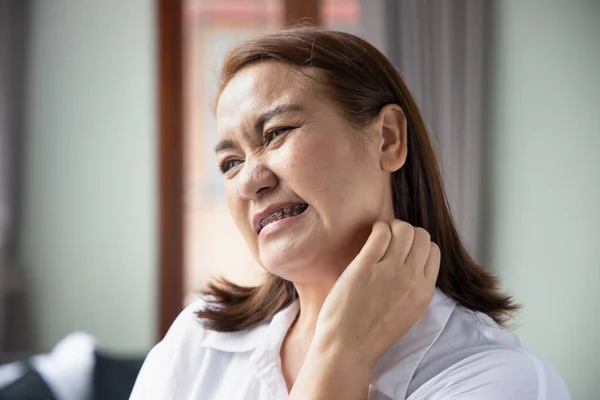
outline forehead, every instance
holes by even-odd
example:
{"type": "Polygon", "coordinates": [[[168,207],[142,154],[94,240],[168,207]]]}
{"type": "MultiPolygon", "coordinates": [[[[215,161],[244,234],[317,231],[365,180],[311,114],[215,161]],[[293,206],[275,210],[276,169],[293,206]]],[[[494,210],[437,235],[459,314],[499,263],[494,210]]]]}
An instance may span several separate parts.
{"type": "Polygon", "coordinates": [[[246,123],[251,123],[250,119],[275,106],[293,103],[308,108],[312,102],[308,101],[314,94],[313,85],[306,74],[294,66],[272,61],[255,64],[247,67],[237,73],[223,89],[216,108],[216,116],[219,134],[246,123]]]}

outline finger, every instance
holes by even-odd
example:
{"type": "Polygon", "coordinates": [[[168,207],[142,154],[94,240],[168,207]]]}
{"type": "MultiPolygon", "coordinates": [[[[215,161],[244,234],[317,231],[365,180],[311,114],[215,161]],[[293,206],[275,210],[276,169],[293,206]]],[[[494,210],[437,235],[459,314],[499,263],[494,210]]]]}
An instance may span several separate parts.
{"type": "Polygon", "coordinates": [[[366,262],[375,263],[380,261],[385,254],[389,246],[392,235],[388,224],[384,222],[378,221],[373,226],[372,231],[365,244],[357,257],[366,262]]]}
{"type": "Polygon", "coordinates": [[[427,279],[436,282],[439,271],[441,260],[441,252],[439,248],[436,243],[431,242],[430,250],[428,258],[424,268],[424,274],[427,279]]]}
{"type": "Polygon", "coordinates": [[[414,237],[413,242],[405,263],[410,268],[414,268],[416,273],[417,272],[423,273],[423,270],[429,256],[431,242],[429,233],[422,228],[414,228],[414,237]]]}
{"type": "Polygon", "coordinates": [[[396,219],[390,223],[390,225],[392,236],[389,247],[384,257],[384,260],[392,260],[400,265],[404,264],[411,248],[414,237],[414,227],[409,223],[396,219]]]}

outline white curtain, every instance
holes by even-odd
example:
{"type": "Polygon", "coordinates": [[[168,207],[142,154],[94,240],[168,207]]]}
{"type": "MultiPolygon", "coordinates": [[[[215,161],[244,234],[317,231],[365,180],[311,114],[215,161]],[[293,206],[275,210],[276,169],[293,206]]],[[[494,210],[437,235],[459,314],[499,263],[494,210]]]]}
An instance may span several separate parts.
{"type": "Polygon", "coordinates": [[[0,354],[12,351],[27,351],[28,347],[23,279],[21,271],[17,266],[17,248],[19,204],[21,150],[24,132],[24,75],[25,69],[27,8],[29,3],[25,0],[0,0],[0,354]]]}
{"type": "Polygon", "coordinates": [[[362,36],[377,46],[398,68],[415,98],[430,129],[443,174],[445,187],[457,228],[471,254],[480,262],[483,257],[485,242],[485,190],[487,158],[485,154],[485,143],[487,63],[487,45],[489,41],[489,2],[478,0],[361,0],[362,36]]]}

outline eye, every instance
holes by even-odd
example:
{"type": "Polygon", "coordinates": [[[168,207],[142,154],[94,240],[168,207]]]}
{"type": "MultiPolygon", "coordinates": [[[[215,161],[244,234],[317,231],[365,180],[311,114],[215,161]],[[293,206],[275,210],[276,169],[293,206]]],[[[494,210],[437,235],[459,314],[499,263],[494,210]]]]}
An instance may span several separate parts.
{"type": "Polygon", "coordinates": [[[265,144],[268,145],[278,137],[284,133],[290,130],[294,129],[294,127],[277,127],[279,128],[274,128],[269,130],[264,134],[265,140],[265,144]]]}
{"type": "Polygon", "coordinates": [[[225,159],[219,166],[220,171],[224,174],[242,162],[241,160],[235,159],[225,159]]]}

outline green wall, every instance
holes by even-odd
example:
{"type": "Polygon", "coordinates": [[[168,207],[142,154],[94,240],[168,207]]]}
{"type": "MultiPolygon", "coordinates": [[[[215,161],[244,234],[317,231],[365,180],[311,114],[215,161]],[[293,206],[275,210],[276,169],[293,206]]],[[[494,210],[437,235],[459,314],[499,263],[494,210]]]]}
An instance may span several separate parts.
{"type": "Polygon", "coordinates": [[[525,344],[556,366],[567,382],[574,399],[595,399],[600,390],[600,216],[600,1],[501,0],[494,3],[494,27],[492,104],[490,149],[492,158],[490,265],[502,278],[504,284],[525,307],[515,325],[515,329],[525,344]]]}
{"type": "Polygon", "coordinates": [[[145,351],[155,342],[156,244],[156,188],[155,19],[154,2],[145,0],[77,1],[54,0],[33,2],[29,50],[27,124],[23,205],[24,209],[20,256],[27,275],[35,343],[38,350],[48,350],[70,331],[81,330],[96,336],[102,348],[125,353],[145,351]]]}

